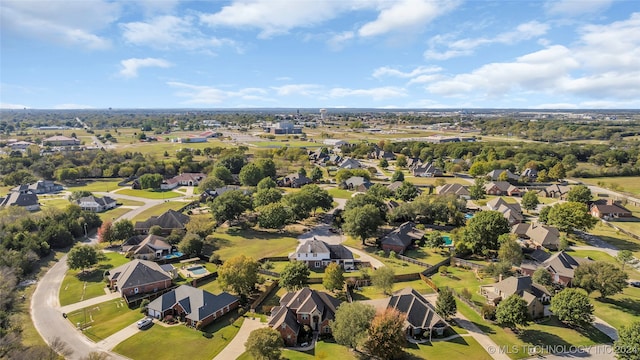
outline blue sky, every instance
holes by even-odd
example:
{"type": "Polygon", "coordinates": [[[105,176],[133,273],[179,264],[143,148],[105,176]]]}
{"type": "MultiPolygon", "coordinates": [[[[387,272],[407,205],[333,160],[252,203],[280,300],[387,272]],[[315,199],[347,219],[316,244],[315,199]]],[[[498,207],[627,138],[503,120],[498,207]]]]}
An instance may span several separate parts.
{"type": "Polygon", "coordinates": [[[240,1],[114,0],[61,1],[1,0],[0,5],[0,102],[2,108],[70,109],[75,108],[245,108],[250,107],[327,108],[591,108],[640,109],[640,1],[580,0],[565,1],[361,0],[244,0],[240,1]]]}

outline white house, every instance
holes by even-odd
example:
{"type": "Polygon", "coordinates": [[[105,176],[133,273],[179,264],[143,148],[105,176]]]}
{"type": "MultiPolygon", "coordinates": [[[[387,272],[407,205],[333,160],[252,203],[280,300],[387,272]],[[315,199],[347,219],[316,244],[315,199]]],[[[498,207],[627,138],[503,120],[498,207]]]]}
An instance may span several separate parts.
{"type": "Polygon", "coordinates": [[[294,253],[290,255],[290,258],[304,262],[311,268],[324,268],[330,263],[334,262],[341,266],[346,270],[355,270],[353,254],[347,248],[342,245],[331,245],[315,238],[308,240],[299,246],[294,253]]]}
{"type": "Polygon", "coordinates": [[[78,205],[80,206],[82,210],[86,210],[96,212],[100,212],[105,211],[109,209],[115,208],[117,203],[115,199],[106,196],[102,198],[98,197],[92,195],[92,196],[83,197],[77,200],[78,205]]]}

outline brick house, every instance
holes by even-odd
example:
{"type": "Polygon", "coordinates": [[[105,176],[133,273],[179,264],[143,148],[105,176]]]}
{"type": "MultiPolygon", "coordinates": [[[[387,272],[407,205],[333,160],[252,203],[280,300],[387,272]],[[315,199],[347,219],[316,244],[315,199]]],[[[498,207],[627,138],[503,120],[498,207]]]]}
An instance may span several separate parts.
{"type": "Polygon", "coordinates": [[[136,259],[113,269],[107,271],[105,274],[108,280],[109,286],[112,290],[118,291],[123,297],[131,297],[139,294],[150,293],[169,288],[172,286],[172,277],[155,262],[136,259]]]}
{"type": "Polygon", "coordinates": [[[160,226],[162,235],[169,235],[174,230],[185,230],[186,226],[190,219],[190,217],[174,210],[169,210],[159,216],[153,216],[145,221],[135,222],[134,229],[137,234],[147,234],[152,226],[160,226]]]}
{"type": "Polygon", "coordinates": [[[381,239],[380,244],[381,248],[386,251],[393,251],[399,254],[401,254],[414,244],[414,242],[423,238],[424,232],[415,228],[415,223],[409,221],[402,224],[381,239]]]}
{"type": "Polygon", "coordinates": [[[531,276],[520,276],[518,277],[512,276],[493,284],[480,286],[480,293],[486,298],[488,303],[492,305],[496,305],[501,301],[514,294],[526,300],[528,312],[532,319],[536,319],[545,316],[544,307],[543,303],[547,303],[552,298],[544,286],[533,282],[531,276]]]}
{"type": "Polygon", "coordinates": [[[591,262],[592,260],[585,258],[573,257],[563,251],[560,251],[542,262],[543,263],[523,263],[520,268],[521,273],[532,276],[535,271],[539,268],[545,268],[552,276],[552,281],[557,284],[564,286],[572,286],[572,281],[574,277],[574,270],[583,263],[591,262]]]}

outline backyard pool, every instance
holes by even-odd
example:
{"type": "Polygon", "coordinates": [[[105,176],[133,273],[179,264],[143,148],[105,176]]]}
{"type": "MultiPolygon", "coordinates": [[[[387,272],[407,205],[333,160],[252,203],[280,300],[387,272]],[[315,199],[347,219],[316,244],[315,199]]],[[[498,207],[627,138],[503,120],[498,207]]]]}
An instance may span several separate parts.
{"type": "Polygon", "coordinates": [[[443,235],[442,237],[444,241],[446,247],[447,246],[452,246],[453,243],[451,237],[447,235],[443,235]]]}
{"type": "Polygon", "coordinates": [[[190,272],[195,275],[203,275],[207,273],[208,272],[206,268],[202,266],[196,266],[186,269],[190,272]]]}
{"type": "Polygon", "coordinates": [[[166,255],[163,258],[165,259],[178,258],[183,256],[183,253],[179,252],[173,252],[173,253],[166,255]]]}

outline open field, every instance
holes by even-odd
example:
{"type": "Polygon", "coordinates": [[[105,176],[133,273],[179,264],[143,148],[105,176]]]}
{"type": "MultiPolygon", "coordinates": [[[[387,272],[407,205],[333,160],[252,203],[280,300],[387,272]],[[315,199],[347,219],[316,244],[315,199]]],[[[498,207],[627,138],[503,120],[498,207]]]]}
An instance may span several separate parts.
{"type": "Polygon", "coordinates": [[[328,193],[334,198],[346,199],[350,199],[355,193],[351,191],[343,189],[335,188],[329,188],[331,189],[327,189],[328,193]]]}
{"type": "Polygon", "coordinates": [[[200,331],[180,325],[165,327],[156,323],[148,329],[139,332],[116,346],[114,351],[129,358],[139,360],[172,360],[177,358],[195,360],[212,359],[235,337],[244,319],[233,312],[220,318],[210,325],[200,331]],[[214,337],[208,338],[203,336],[203,332],[211,333],[214,337]]]}
{"type": "Polygon", "coordinates": [[[322,142],[317,143],[315,142],[301,141],[293,140],[289,141],[282,139],[284,140],[262,141],[250,142],[250,144],[254,145],[261,148],[270,148],[293,147],[298,147],[315,148],[323,146],[322,142]]]}
{"type": "Polygon", "coordinates": [[[142,198],[151,199],[169,199],[184,196],[184,194],[173,191],[162,191],[146,190],[122,189],[117,191],[118,194],[133,196],[142,198]]]}
{"type": "Polygon", "coordinates": [[[619,330],[622,325],[628,325],[632,319],[640,319],[640,288],[630,287],[626,287],[622,293],[611,296],[605,299],[596,298],[595,294],[590,295],[595,308],[595,315],[601,318],[619,330]]]}
{"type": "Polygon", "coordinates": [[[145,317],[138,309],[129,309],[125,301],[119,298],[78,310],[67,314],[69,320],[75,327],[78,323],[84,329],[83,334],[96,342],[100,341],[117,332],[123,329],[129,325],[145,317]]]}
{"type": "Polygon", "coordinates": [[[222,260],[225,260],[241,254],[258,259],[270,256],[285,256],[294,251],[298,244],[297,235],[289,234],[256,231],[251,229],[245,230],[234,228],[224,229],[220,228],[213,234],[220,249],[216,251],[222,260]]]}
{"type": "Polygon", "coordinates": [[[98,214],[100,218],[103,222],[106,221],[110,221],[114,219],[117,219],[123,215],[131,211],[132,211],[132,209],[119,207],[117,207],[104,212],[98,213],[98,214]]]}
{"type": "Polygon", "coordinates": [[[152,216],[158,216],[171,209],[176,210],[180,209],[188,203],[182,202],[172,201],[168,201],[155,206],[148,209],[135,216],[132,220],[135,224],[136,221],[143,221],[147,219],[152,216]]]}
{"type": "Polygon", "coordinates": [[[640,195],[640,176],[630,176],[628,177],[608,177],[586,178],[576,178],[576,180],[580,181],[586,184],[600,186],[600,184],[605,188],[615,188],[616,191],[621,191],[631,193],[635,195],[640,195]]]}
{"type": "Polygon", "coordinates": [[[68,199],[62,198],[39,198],[39,201],[41,205],[41,208],[51,208],[64,209],[68,207],[68,206],[72,204],[68,199]]]}
{"type": "MultiPolygon", "coordinates": [[[[619,249],[632,251],[637,258],[640,258],[640,240],[635,239],[601,222],[599,222],[589,233],[599,236],[603,240],[619,249]]],[[[615,225],[620,227],[629,231],[632,231],[624,227],[622,222],[614,222],[615,225]]]]}
{"type": "Polygon", "coordinates": [[[98,179],[89,181],[84,185],[79,186],[73,185],[66,185],[67,190],[72,191],[78,191],[101,192],[107,192],[115,190],[119,188],[118,183],[122,181],[122,179],[98,179]]]}

